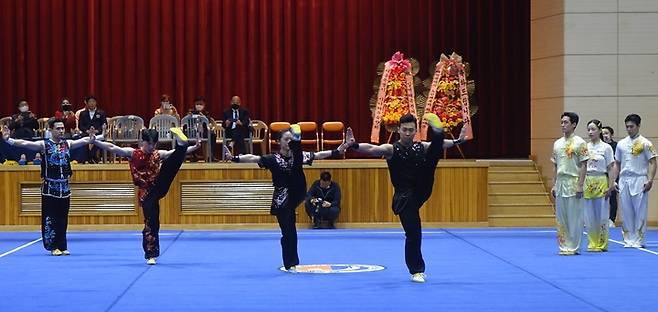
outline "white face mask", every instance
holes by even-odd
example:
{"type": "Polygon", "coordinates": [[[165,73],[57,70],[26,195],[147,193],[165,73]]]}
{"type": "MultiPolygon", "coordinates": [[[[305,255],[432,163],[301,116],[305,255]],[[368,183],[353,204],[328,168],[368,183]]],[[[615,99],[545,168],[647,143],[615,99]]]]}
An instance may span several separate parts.
{"type": "Polygon", "coordinates": [[[27,112],[29,109],[29,107],[27,106],[20,106],[19,109],[20,112],[27,112]]]}
{"type": "Polygon", "coordinates": [[[161,102],[161,104],[165,110],[167,110],[171,109],[171,104],[168,102],[161,102]]]}

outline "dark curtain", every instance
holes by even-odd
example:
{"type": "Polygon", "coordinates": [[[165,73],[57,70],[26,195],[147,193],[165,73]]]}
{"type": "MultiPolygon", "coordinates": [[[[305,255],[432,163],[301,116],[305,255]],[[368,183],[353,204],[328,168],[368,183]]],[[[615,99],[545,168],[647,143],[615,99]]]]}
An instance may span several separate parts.
{"type": "Polygon", "coordinates": [[[530,2],[525,0],[297,0],[21,0],[0,0],[0,115],[6,116],[14,112],[18,98],[26,98],[38,116],[52,116],[61,97],[68,97],[78,109],[85,94],[95,94],[108,115],[137,114],[148,120],[159,103],[160,94],[169,93],[179,111],[188,111],[196,95],[206,96],[211,114],[217,117],[227,108],[231,95],[239,95],[254,118],[267,122],[312,120],[317,122],[340,120],[353,127],[358,138],[363,141],[369,138],[371,115],[368,105],[378,62],[387,60],[398,50],[421,61],[421,79],[429,77],[428,67],[442,53],[456,52],[472,65],[471,78],[477,82],[476,98],[480,108],[474,120],[475,141],[464,146],[467,158],[527,157],[529,153],[530,2]]]}

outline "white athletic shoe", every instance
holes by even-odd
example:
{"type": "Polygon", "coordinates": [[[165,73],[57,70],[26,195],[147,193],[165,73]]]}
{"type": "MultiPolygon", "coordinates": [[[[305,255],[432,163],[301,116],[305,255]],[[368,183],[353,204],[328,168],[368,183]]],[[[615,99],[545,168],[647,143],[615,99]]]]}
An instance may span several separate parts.
{"type": "Polygon", "coordinates": [[[633,246],[632,245],[628,243],[624,243],[624,246],[622,247],[627,248],[633,248],[633,246]]]}
{"type": "Polygon", "coordinates": [[[609,220],[608,225],[609,228],[614,228],[616,226],[614,222],[611,220],[609,220]]]}
{"type": "Polygon", "coordinates": [[[412,273],[411,279],[413,282],[420,283],[425,283],[425,274],[423,273],[414,273],[413,275],[412,273]]]}
{"type": "Polygon", "coordinates": [[[54,256],[61,256],[63,254],[62,251],[59,250],[59,249],[55,249],[51,251],[51,255],[54,256]]]}
{"type": "Polygon", "coordinates": [[[155,265],[156,263],[156,258],[150,258],[145,262],[149,265],[155,265]]]}
{"type": "Polygon", "coordinates": [[[69,256],[70,254],[71,253],[67,250],[63,250],[61,251],[63,256],[69,256]]]}
{"type": "Polygon", "coordinates": [[[297,273],[297,270],[296,266],[292,266],[286,270],[290,273],[297,273]]]}

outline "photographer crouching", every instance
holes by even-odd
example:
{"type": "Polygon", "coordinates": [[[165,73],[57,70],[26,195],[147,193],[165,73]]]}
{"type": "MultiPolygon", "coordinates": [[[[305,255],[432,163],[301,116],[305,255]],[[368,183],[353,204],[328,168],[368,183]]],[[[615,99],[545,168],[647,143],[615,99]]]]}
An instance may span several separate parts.
{"type": "Polygon", "coordinates": [[[320,179],[315,181],[308,191],[305,202],[305,208],[307,213],[312,220],[314,229],[326,228],[333,229],[335,228],[335,220],[337,219],[340,212],[340,205],[341,193],[339,185],[335,182],[331,180],[331,174],[324,170],[320,175],[320,179]],[[322,227],[322,221],[326,221],[328,227],[322,227]]]}

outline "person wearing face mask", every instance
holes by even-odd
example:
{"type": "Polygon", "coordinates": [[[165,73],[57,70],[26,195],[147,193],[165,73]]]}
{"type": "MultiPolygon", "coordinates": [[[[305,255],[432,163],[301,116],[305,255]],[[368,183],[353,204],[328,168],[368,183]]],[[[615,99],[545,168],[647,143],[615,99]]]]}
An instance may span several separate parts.
{"type": "Polygon", "coordinates": [[[29,110],[29,106],[27,100],[20,100],[18,103],[18,107],[19,113],[13,115],[10,123],[9,128],[12,132],[12,138],[19,139],[33,139],[38,128],[38,123],[36,115],[29,110]]]}
{"type": "MultiPolygon", "coordinates": [[[[15,139],[34,140],[38,126],[37,116],[29,110],[29,106],[26,100],[23,99],[18,102],[18,113],[12,116],[8,128],[11,134],[11,138],[15,139]]],[[[25,155],[28,162],[34,158],[35,152],[21,147],[10,148],[5,144],[0,144],[0,160],[7,160],[20,161],[21,155],[25,155]]]]}
{"type": "MultiPolygon", "coordinates": [[[[107,118],[106,113],[102,110],[97,108],[97,100],[94,95],[90,95],[85,98],[86,109],[80,113],[79,120],[79,130],[85,137],[91,128],[98,129],[102,129],[103,125],[107,125],[107,118]]],[[[86,156],[86,161],[93,163],[97,163],[100,158],[97,147],[91,146],[86,156]]]]}
{"type": "MultiPolygon", "coordinates": [[[[188,115],[197,115],[204,116],[211,120],[210,113],[206,108],[205,97],[201,96],[197,96],[194,100],[193,107],[188,111],[188,115]]],[[[210,141],[209,143],[210,153],[215,161],[214,154],[217,137],[215,131],[210,131],[210,141]]],[[[207,138],[208,136],[209,126],[204,124],[202,138],[207,138]]],[[[199,152],[196,152],[192,161],[197,161],[199,158],[199,152]]]]}
{"type": "Polygon", "coordinates": [[[154,115],[170,115],[175,117],[180,120],[180,116],[174,106],[170,96],[166,94],[161,95],[160,103],[160,107],[158,108],[154,111],[154,115]]]}
{"type": "Polygon", "coordinates": [[[65,128],[64,138],[69,139],[76,135],[76,127],[77,123],[75,115],[73,111],[73,107],[68,98],[63,98],[60,102],[60,109],[55,112],[55,118],[63,120],[65,128]]]}
{"type": "Polygon", "coordinates": [[[223,115],[223,122],[227,138],[231,139],[231,143],[234,150],[234,154],[246,153],[245,144],[244,139],[249,136],[250,126],[250,119],[249,112],[245,109],[241,107],[241,101],[239,96],[233,96],[231,100],[231,108],[225,111],[223,115]]]}

